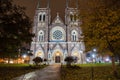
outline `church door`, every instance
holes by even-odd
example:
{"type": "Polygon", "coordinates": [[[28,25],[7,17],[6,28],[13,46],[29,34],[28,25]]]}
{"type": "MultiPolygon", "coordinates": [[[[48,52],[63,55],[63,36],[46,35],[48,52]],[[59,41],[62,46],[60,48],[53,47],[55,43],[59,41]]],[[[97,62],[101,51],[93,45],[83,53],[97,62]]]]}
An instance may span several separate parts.
{"type": "Polygon", "coordinates": [[[55,59],[55,63],[60,63],[60,56],[56,56],[55,59]]]}

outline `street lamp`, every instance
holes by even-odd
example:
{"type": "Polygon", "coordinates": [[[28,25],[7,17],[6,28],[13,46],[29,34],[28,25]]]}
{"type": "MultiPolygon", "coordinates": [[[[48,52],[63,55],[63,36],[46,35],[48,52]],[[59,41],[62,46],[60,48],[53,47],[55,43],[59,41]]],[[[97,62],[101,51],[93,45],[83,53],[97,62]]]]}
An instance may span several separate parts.
{"type": "Polygon", "coordinates": [[[96,55],[97,49],[95,48],[93,48],[92,53],[92,63],[95,62],[96,62],[96,58],[97,54],[96,55]]]}
{"type": "Polygon", "coordinates": [[[25,54],[24,53],[23,58],[26,58],[28,56],[25,54]]]}
{"type": "Polygon", "coordinates": [[[21,53],[21,49],[19,47],[17,57],[17,65],[19,62],[20,55],[21,53]]]}
{"type": "Polygon", "coordinates": [[[95,47],[93,50],[95,53],[97,51],[95,47]]]}
{"type": "Polygon", "coordinates": [[[95,58],[95,54],[92,54],[92,58],[94,59],[95,58]]]}
{"type": "Polygon", "coordinates": [[[96,54],[92,53],[92,63],[94,63],[95,62],[96,54]]]}
{"type": "Polygon", "coordinates": [[[28,63],[30,63],[30,56],[33,56],[32,50],[28,50],[27,53],[29,58],[28,63]]]}
{"type": "Polygon", "coordinates": [[[23,55],[22,55],[24,63],[26,63],[26,61],[27,55],[25,54],[23,55]]]}
{"type": "Polygon", "coordinates": [[[18,50],[18,57],[20,57],[21,51],[20,47],[18,50]]]}

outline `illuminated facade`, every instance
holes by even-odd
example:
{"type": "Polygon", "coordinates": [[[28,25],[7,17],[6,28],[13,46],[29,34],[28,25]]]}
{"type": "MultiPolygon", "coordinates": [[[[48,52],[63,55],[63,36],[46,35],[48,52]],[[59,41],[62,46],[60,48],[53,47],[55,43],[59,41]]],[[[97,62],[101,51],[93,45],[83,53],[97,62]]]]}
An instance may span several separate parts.
{"type": "Polygon", "coordinates": [[[51,19],[51,13],[49,2],[49,0],[48,1],[48,6],[45,8],[41,8],[39,4],[38,5],[35,16],[34,21],[33,33],[35,33],[35,37],[34,37],[32,42],[31,45],[31,50],[33,50],[33,54],[34,54],[31,58],[31,62],[32,64],[32,59],[38,56],[39,57],[44,58],[42,59],[47,59],[51,64],[54,63],[64,63],[64,61],[65,57],[69,56],[73,56],[77,58],[77,63],[84,63],[85,61],[85,53],[84,55],[85,48],[84,44],[81,38],[82,38],[82,32],[80,26],[80,21],[81,20],[77,19],[78,13],[78,9],[77,7],[73,8],[70,8],[68,5],[68,1],[66,1],[65,15],[64,17],[65,21],[64,21],[60,18],[59,13],[55,13],[57,14],[55,19],[52,22],[51,19]]]}

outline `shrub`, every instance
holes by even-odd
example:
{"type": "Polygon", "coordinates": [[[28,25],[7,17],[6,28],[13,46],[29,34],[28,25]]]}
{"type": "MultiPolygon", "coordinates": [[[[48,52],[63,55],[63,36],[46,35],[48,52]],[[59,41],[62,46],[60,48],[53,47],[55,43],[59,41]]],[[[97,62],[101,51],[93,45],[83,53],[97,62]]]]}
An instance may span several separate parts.
{"type": "Polygon", "coordinates": [[[43,61],[41,57],[35,57],[33,60],[35,63],[37,65],[43,61]]]}
{"type": "Polygon", "coordinates": [[[67,56],[69,57],[66,57],[64,61],[68,62],[67,63],[67,67],[70,67],[72,62],[74,61],[74,58],[71,56],[67,56]]]}

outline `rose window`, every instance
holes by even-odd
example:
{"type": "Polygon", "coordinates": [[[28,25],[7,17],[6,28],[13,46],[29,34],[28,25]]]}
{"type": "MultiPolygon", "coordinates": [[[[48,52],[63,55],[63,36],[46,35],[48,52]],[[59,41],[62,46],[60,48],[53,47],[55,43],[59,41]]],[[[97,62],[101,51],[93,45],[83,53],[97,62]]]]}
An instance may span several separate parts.
{"type": "Polygon", "coordinates": [[[53,32],[53,38],[59,40],[57,39],[62,39],[63,33],[59,30],[57,30],[53,32]]]}

